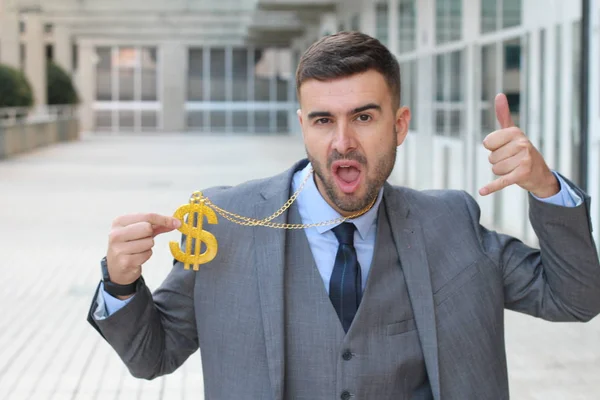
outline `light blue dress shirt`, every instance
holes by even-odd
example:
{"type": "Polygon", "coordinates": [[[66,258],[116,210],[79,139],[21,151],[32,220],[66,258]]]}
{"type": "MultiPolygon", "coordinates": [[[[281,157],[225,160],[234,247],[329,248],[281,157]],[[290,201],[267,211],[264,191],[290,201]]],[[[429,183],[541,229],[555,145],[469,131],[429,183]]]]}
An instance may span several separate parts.
{"type": "MultiPolygon", "coordinates": [[[[357,229],[355,233],[354,242],[359,263],[361,267],[363,291],[366,284],[370,269],[374,250],[378,210],[382,200],[383,189],[381,189],[375,204],[368,212],[355,219],[349,220],[355,224],[357,229]]],[[[329,283],[333,268],[338,247],[338,242],[332,230],[336,225],[306,228],[305,232],[318,269],[322,278],[326,290],[329,294],[329,283]]],[[[308,224],[331,220],[339,218],[340,214],[327,203],[318,190],[313,178],[309,178],[303,190],[297,198],[296,203],[303,223],[308,224]]],[[[551,197],[538,200],[560,206],[572,207],[581,205],[582,200],[573,190],[559,175],[555,173],[561,188],[560,192],[551,197]]],[[[123,301],[115,298],[101,289],[102,296],[98,296],[98,307],[94,316],[99,319],[107,317],[117,311],[129,302],[133,297],[123,301]]],[[[310,162],[304,169],[295,173],[292,183],[294,193],[309,172],[311,167],[310,162]]]]}

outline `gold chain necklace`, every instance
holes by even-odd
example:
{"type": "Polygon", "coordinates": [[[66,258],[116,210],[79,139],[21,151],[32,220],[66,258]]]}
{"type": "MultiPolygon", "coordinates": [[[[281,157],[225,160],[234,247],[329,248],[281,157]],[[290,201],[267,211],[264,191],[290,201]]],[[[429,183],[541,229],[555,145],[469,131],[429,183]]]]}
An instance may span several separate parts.
{"type": "Polygon", "coordinates": [[[356,218],[364,214],[370,210],[377,200],[377,195],[373,200],[366,208],[356,213],[346,217],[341,217],[334,219],[317,223],[303,224],[275,223],[271,221],[284,213],[294,202],[304,188],[306,183],[313,173],[312,167],[299,187],[286,203],[272,215],[262,220],[243,216],[224,210],[213,203],[199,191],[194,192],[189,203],[203,204],[211,208],[224,218],[236,224],[244,226],[260,226],[279,229],[300,229],[332,225],[342,223],[350,219],[356,218]]]}

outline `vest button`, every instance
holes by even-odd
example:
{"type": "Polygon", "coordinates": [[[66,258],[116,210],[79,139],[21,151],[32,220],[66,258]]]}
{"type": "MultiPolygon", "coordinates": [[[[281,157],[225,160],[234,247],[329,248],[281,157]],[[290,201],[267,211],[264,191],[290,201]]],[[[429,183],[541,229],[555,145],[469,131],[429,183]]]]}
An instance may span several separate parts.
{"type": "Polygon", "coordinates": [[[343,391],[340,396],[341,400],[348,400],[353,396],[347,391],[343,391]]]}
{"type": "Polygon", "coordinates": [[[342,356],[344,360],[348,361],[352,359],[353,356],[350,350],[346,350],[343,354],[342,356]]]}

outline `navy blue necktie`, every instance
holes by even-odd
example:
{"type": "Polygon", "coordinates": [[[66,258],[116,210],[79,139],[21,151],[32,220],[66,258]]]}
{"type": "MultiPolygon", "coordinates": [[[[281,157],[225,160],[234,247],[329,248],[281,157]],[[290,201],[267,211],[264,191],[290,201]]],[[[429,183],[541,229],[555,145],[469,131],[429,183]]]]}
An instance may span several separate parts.
{"type": "Polygon", "coordinates": [[[350,223],[343,223],[332,229],[339,243],[338,251],[336,257],[333,270],[330,281],[330,299],[339,317],[345,332],[348,332],[349,329],[360,303],[362,291],[361,269],[357,259],[356,251],[353,243],[354,233],[356,228],[354,224],[350,223]]]}

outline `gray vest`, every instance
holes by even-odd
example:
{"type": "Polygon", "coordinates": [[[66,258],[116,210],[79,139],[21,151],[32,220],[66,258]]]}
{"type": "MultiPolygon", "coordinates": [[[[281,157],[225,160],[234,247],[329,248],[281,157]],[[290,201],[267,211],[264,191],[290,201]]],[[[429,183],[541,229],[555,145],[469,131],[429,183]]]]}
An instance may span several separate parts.
{"type": "MultiPolygon", "coordinates": [[[[374,255],[370,272],[359,309],[349,330],[346,335],[331,303],[312,255],[305,233],[301,230],[289,230],[286,237],[285,306],[285,399],[295,400],[344,399],[360,400],[413,399],[432,399],[425,366],[424,359],[402,270],[392,235],[385,207],[382,201],[379,211],[374,255]]],[[[292,206],[289,215],[290,222],[301,223],[297,208],[292,206]]]]}

